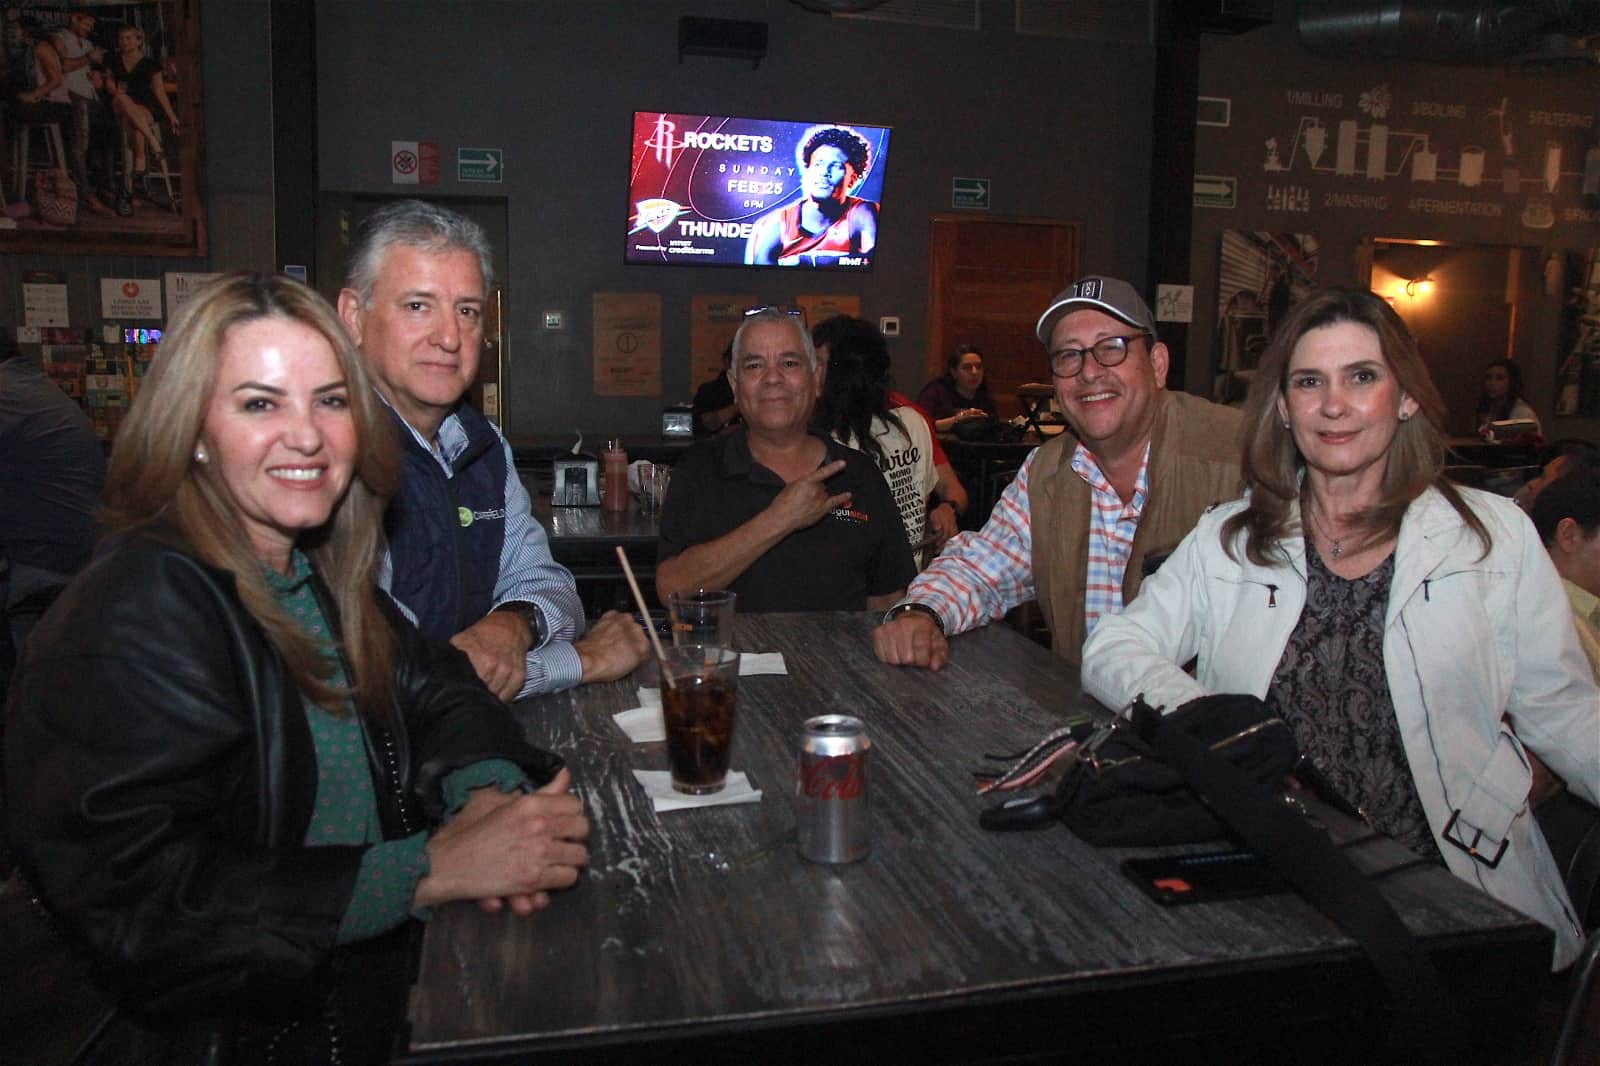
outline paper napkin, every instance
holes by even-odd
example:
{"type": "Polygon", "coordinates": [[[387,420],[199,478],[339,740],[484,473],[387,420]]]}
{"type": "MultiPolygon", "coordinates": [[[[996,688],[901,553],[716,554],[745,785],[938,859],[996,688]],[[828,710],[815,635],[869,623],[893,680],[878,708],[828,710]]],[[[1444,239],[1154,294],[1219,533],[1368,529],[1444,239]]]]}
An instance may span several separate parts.
{"type": "Polygon", "coordinates": [[[747,652],[741,653],[740,664],[740,676],[773,675],[786,675],[787,671],[783,655],[779,652],[763,653],[754,653],[747,652]]]}
{"type": "Polygon", "coordinates": [[[694,796],[674,791],[669,771],[632,770],[633,774],[652,801],[655,811],[665,812],[688,808],[758,802],[762,799],[763,791],[752,788],[745,773],[729,770],[724,788],[717,792],[701,796],[694,796]]]}
{"type": "Polygon", "coordinates": [[[612,719],[633,743],[659,742],[665,740],[664,722],[658,692],[653,702],[644,699],[645,690],[641,689],[641,706],[615,714],[612,719]]]}

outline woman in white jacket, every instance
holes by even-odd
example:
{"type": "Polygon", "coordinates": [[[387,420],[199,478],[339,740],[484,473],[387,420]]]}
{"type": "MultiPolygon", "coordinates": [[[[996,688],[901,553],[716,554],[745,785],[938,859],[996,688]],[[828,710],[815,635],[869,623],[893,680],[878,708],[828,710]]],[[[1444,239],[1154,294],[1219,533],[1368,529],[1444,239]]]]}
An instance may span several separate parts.
{"type": "Polygon", "coordinates": [[[1250,495],[1209,511],[1123,613],[1102,619],[1084,647],[1084,688],[1110,707],[1124,707],[1138,694],[1168,710],[1210,692],[1246,692],[1262,697],[1291,723],[1303,755],[1339,797],[1382,831],[1555,930],[1554,967],[1568,966],[1581,947],[1582,929],[1528,803],[1531,750],[1591,803],[1600,799],[1600,693],[1590,679],[1555,572],[1528,520],[1509,500],[1454,486],[1442,477],[1444,405],[1403,323],[1384,301],[1364,291],[1326,290],[1295,307],[1275,336],[1252,383],[1242,468],[1250,495]],[[1194,677],[1180,668],[1197,657],[1194,677]]]}

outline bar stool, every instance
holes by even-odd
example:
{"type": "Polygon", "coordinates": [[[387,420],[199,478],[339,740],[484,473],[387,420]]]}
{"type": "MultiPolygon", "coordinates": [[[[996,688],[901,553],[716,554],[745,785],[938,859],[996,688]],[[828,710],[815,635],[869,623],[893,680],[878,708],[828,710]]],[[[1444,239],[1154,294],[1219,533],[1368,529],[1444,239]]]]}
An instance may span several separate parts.
{"type": "MultiPolygon", "coordinates": [[[[147,169],[144,173],[147,188],[150,181],[159,178],[165,185],[168,207],[174,214],[181,214],[181,202],[173,186],[173,178],[181,179],[181,174],[173,166],[164,150],[157,151],[154,145],[147,150],[147,169]]],[[[131,194],[134,171],[133,167],[134,151],[126,129],[122,129],[120,140],[122,166],[123,170],[122,187],[125,194],[131,194]]]]}
{"type": "Polygon", "coordinates": [[[51,154],[51,161],[41,165],[34,165],[33,169],[54,169],[67,170],[69,165],[60,123],[56,122],[23,122],[20,127],[14,148],[14,197],[20,201],[26,198],[26,183],[30,168],[29,160],[32,135],[36,129],[45,132],[47,153],[51,154]]]}

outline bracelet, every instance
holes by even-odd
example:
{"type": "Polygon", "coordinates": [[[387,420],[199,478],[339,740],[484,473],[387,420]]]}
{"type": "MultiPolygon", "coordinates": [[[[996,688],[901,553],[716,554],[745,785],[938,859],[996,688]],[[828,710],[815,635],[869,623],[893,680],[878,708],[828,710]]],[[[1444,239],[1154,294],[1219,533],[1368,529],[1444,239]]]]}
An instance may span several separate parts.
{"type": "Polygon", "coordinates": [[[924,614],[932,620],[942,635],[947,635],[945,626],[939,614],[931,607],[925,604],[916,602],[905,602],[892,607],[885,615],[882,621],[886,624],[909,612],[915,612],[924,614]]]}

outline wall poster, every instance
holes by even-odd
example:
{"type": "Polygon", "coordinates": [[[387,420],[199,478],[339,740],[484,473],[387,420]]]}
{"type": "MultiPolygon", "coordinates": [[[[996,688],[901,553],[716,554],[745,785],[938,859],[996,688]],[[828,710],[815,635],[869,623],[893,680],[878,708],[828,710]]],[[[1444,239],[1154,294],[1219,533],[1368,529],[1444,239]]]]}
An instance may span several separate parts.
{"type": "Polygon", "coordinates": [[[1223,403],[1241,403],[1272,332],[1289,308],[1315,287],[1318,267],[1318,240],[1310,234],[1226,230],[1221,237],[1216,337],[1217,365],[1212,391],[1213,400],[1223,403]]]}
{"type": "Polygon", "coordinates": [[[202,170],[199,4],[174,0],[114,0],[86,6],[72,0],[25,0],[7,4],[0,39],[6,99],[8,169],[0,169],[0,252],[196,256],[205,252],[202,170]]]}
{"type": "Polygon", "coordinates": [[[690,335],[691,357],[690,385],[691,391],[722,373],[722,354],[743,322],[746,310],[758,302],[755,296],[747,294],[695,294],[691,298],[690,335]]]}
{"type": "Polygon", "coordinates": [[[661,296],[655,293],[594,293],[593,298],[593,391],[596,396],[659,396],[661,392],[661,296]]]}
{"type": "Polygon", "coordinates": [[[1559,416],[1600,416],[1600,248],[1582,252],[1569,252],[1566,258],[1566,273],[1555,391],[1555,414],[1559,416]]]}

